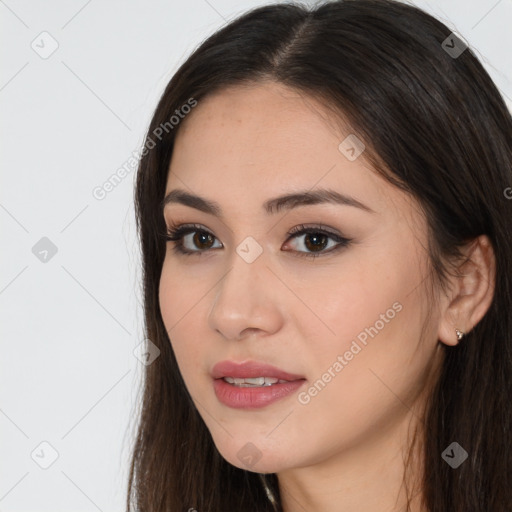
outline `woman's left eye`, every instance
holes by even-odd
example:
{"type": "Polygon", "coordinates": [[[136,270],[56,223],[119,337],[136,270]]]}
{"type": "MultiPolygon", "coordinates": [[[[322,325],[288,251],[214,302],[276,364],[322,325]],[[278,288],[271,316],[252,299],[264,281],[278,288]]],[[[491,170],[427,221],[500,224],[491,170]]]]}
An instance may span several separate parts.
{"type": "Polygon", "coordinates": [[[300,256],[315,257],[331,253],[348,245],[352,239],[345,238],[322,227],[307,227],[301,225],[287,233],[290,237],[299,241],[297,245],[311,252],[305,252],[299,249],[298,252],[300,256]]]}
{"type": "MultiPolygon", "coordinates": [[[[325,254],[329,254],[348,245],[352,240],[334,233],[322,226],[312,226],[308,227],[301,225],[287,232],[289,239],[299,239],[303,236],[303,241],[297,245],[306,249],[306,251],[300,250],[295,251],[298,255],[314,258],[325,254]],[[329,240],[334,243],[329,246],[329,240]]],[[[201,256],[210,250],[216,237],[200,225],[182,225],[177,227],[172,226],[168,229],[166,240],[174,243],[173,249],[176,253],[184,255],[196,255],[201,256]],[[185,246],[185,242],[189,242],[200,248],[197,250],[185,246]]]]}

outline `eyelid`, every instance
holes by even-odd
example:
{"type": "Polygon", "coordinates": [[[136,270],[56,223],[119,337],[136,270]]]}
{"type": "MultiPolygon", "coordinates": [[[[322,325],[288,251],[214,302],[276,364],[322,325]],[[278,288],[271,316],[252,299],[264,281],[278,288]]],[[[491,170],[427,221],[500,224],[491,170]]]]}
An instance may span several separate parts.
{"type": "Polygon", "coordinates": [[[322,224],[310,224],[312,225],[299,224],[293,228],[288,231],[288,236],[293,236],[298,234],[311,233],[316,233],[321,232],[333,237],[334,238],[344,238],[342,235],[334,231],[330,228],[322,224]]]}

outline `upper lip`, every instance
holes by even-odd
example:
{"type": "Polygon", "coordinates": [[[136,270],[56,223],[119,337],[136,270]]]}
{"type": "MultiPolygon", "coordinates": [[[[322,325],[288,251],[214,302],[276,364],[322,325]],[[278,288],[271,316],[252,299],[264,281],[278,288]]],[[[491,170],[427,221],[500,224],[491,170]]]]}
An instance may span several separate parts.
{"type": "Polygon", "coordinates": [[[212,377],[215,379],[226,377],[243,378],[272,377],[289,381],[304,379],[303,376],[293,374],[268,364],[256,361],[251,361],[239,362],[226,360],[215,364],[212,370],[212,377]]]}

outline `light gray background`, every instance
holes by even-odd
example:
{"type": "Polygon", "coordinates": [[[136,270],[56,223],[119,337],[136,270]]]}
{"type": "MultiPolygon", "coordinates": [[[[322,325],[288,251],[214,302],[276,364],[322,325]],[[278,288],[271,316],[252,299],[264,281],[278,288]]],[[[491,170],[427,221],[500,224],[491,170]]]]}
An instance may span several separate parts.
{"type": "MultiPolygon", "coordinates": [[[[72,0],[44,2],[0,1],[0,30],[3,53],[0,93],[2,140],[0,206],[2,237],[0,288],[1,364],[0,408],[1,449],[0,458],[0,511],[120,511],[124,509],[128,458],[138,390],[143,368],[133,351],[143,340],[140,283],[140,257],[136,239],[132,199],[135,169],[101,201],[92,196],[94,188],[100,186],[141,147],[151,114],[171,75],[198,43],[240,12],[268,2],[255,0],[127,1],[72,0]],[[45,236],[57,247],[57,253],[43,262],[31,250],[45,236]],[[39,55],[51,49],[52,37],[59,46],[47,59],[39,55]],[[45,470],[40,466],[51,462],[54,449],[59,457],[45,470]]],[[[435,15],[465,37],[482,61],[504,95],[512,99],[512,31],[512,0],[441,0],[413,2],[435,15]]]]}

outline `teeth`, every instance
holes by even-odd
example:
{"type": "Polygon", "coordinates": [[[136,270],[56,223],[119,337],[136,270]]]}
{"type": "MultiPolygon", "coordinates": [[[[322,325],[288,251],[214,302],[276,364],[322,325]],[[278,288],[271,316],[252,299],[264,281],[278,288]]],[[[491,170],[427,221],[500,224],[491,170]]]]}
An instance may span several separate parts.
{"type": "Polygon", "coordinates": [[[243,378],[224,377],[223,379],[227,382],[234,385],[241,387],[252,387],[269,386],[278,383],[283,383],[288,381],[275,378],[271,377],[243,378]]]}

